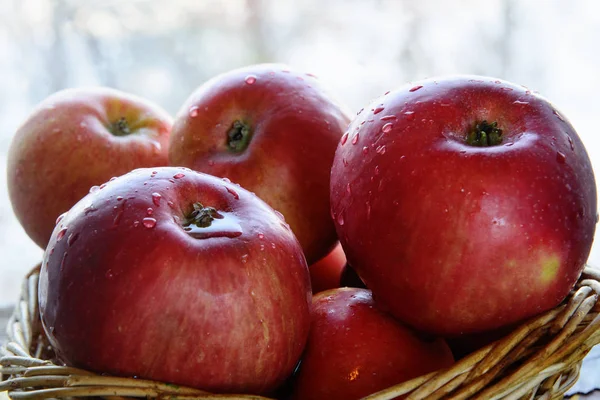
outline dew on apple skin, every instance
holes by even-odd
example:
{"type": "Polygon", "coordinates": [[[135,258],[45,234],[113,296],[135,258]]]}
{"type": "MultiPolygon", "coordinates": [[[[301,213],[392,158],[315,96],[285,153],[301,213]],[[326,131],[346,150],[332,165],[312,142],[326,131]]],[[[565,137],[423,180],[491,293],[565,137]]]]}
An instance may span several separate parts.
{"type": "Polygon", "coordinates": [[[143,226],[148,229],[151,229],[155,227],[157,222],[155,218],[147,217],[142,220],[142,222],[143,226]]]}
{"type": "Polygon", "coordinates": [[[377,147],[376,150],[377,153],[382,155],[385,154],[386,150],[386,146],[385,145],[381,145],[377,147]]]}
{"type": "Polygon", "coordinates": [[[150,196],[152,196],[152,200],[155,206],[159,207],[160,206],[160,202],[162,197],[159,193],[155,192],[150,196]]]}
{"type": "Polygon", "coordinates": [[[58,216],[55,222],[55,225],[58,225],[63,219],[66,215],[66,212],[58,216]]]}
{"type": "Polygon", "coordinates": [[[405,115],[407,120],[410,121],[414,120],[415,117],[414,112],[415,111],[408,111],[404,112],[404,116],[405,115]]]}
{"type": "Polygon", "coordinates": [[[518,105],[528,105],[529,103],[530,102],[517,100],[513,102],[513,104],[518,105]]]}
{"type": "Polygon", "coordinates": [[[178,173],[174,175],[173,178],[176,179],[180,179],[186,176],[184,175],[186,174],[180,173],[178,173]]]}
{"type": "Polygon", "coordinates": [[[338,213],[336,220],[339,225],[342,226],[344,225],[345,221],[343,216],[341,212],[339,215],[338,213]]]}
{"type": "Polygon", "coordinates": [[[199,114],[199,110],[197,106],[194,106],[189,109],[189,116],[192,118],[194,118],[198,116],[199,114]]]}
{"type": "Polygon", "coordinates": [[[559,151],[556,154],[556,159],[558,163],[563,164],[565,163],[566,159],[566,158],[565,154],[559,151]]]}
{"type": "Polygon", "coordinates": [[[121,196],[117,196],[116,199],[118,202],[122,201],[123,199],[123,197],[121,196]]]}
{"type": "Polygon", "coordinates": [[[57,241],[60,241],[65,235],[68,229],[67,227],[63,227],[62,229],[58,231],[57,236],[57,241]]]}
{"type": "Polygon", "coordinates": [[[227,192],[230,193],[237,201],[239,198],[239,194],[233,189],[229,187],[226,187],[227,192]]]}
{"type": "Polygon", "coordinates": [[[258,233],[258,235],[257,235],[259,239],[264,239],[264,234],[262,233],[258,233]]]}
{"type": "Polygon", "coordinates": [[[67,244],[68,246],[72,246],[75,241],[79,238],[79,233],[72,233],[68,236],[67,240],[67,244]]]}
{"type": "Polygon", "coordinates": [[[251,85],[255,83],[257,79],[256,76],[252,75],[247,75],[249,76],[246,76],[245,80],[244,80],[246,84],[251,85]]]}
{"type": "Polygon", "coordinates": [[[387,115],[380,118],[381,121],[396,121],[397,119],[398,118],[394,115],[387,115]]]}
{"type": "Polygon", "coordinates": [[[418,85],[416,86],[415,86],[410,89],[409,88],[409,92],[414,92],[424,87],[422,86],[424,85],[418,85]]]}
{"type": "Polygon", "coordinates": [[[387,133],[388,133],[392,130],[393,126],[393,124],[389,122],[382,126],[382,132],[387,133]]]}
{"type": "Polygon", "coordinates": [[[385,109],[381,104],[380,106],[378,106],[373,110],[373,114],[375,114],[375,115],[380,113],[381,112],[385,109]]]}
{"type": "Polygon", "coordinates": [[[110,269],[108,269],[105,274],[105,277],[108,279],[112,279],[114,276],[114,274],[112,270],[110,269]]]}
{"type": "Polygon", "coordinates": [[[567,137],[569,144],[571,150],[573,151],[575,148],[574,143],[571,137],[569,136],[567,136],[567,137]]]}
{"type": "Polygon", "coordinates": [[[146,212],[148,216],[151,216],[152,215],[154,211],[153,209],[149,207],[150,208],[147,208],[146,212]]]}
{"type": "Polygon", "coordinates": [[[362,150],[362,153],[366,155],[367,154],[369,150],[368,146],[364,146],[362,150]]]}
{"type": "Polygon", "coordinates": [[[168,202],[167,200],[167,205],[172,209],[174,208],[174,204],[173,202],[169,200],[168,202]]]}
{"type": "Polygon", "coordinates": [[[260,246],[259,246],[261,251],[264,251],[265,249],[265,245],[264,244],[260,244],[260,246]]]}
{"type": "Polygon", "coordinates": [[[348,132],[345,132],[341,138],[341,140],[340,141],[342,146],[345,145],[346,142],[348,138],[349,134],[348,132]]]}
{"type": "Polygon", "coordinates": [[[133,223],[133,227],[138,227],[140,223],[139,220],[135,220],[133,223]]]}
{"type": "Polygon", "coordinates": [[[99,191],[100,189],[100,187],[96,185],[92,186],[89,190],[89,193],[95,193],[99,191]]]}
{"type": "Polygon", "coordinates": [[[564,122],[565,120],[563,116],[557,111],[559,110],[553,109],[553,114],[560,120],[564,122]]]}
{"type": "Polygon", "coordinates": [[[356,145],[358,143],[359,137],[359,133],[356,133],[351,142],[353,144],[351,145],[356,145]]]}
{"type": "Polygon", "coordinates": [[[351,186],[349,182],[348,181],[346,188],[346,190],[347,194],[351,196],[352,194],[351,186]]]}
{"type": "Polygon", "coordinates": [[[248,259],[249,255],[247,254],[245,254],[241,256],[241,261],[242,263],[246,263],[248,259]]]}

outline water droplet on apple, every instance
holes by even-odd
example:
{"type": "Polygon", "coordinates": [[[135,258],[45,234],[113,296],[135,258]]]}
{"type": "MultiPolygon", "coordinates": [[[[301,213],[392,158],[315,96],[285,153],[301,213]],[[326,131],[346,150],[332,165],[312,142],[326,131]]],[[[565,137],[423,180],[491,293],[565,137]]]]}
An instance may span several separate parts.
{"type": "Polygon", "coordinates": [[[553,109],[553,114],[560,120],[564,122],[565,120],[563,116],[557,111],[559,110],[553,109]]]}
{"type": "Polygon", "coordinates": [[[55,222],[55,225],[58,225],[66,215],[66,212],[58,216],[55,222]]]}
{"type": "Polygon", "coordinates": [[[348,138],[349,133],[347,132],[345,132],[341,138],[341,145],[343,146],[346,142],[348,138]]]}
{"type": "Polygon", "coordinates": [[[367,155],[366,154],[368,153],[369,149],[367,146],[364,146],[362,150],[363,154],[367,155]]]}
{"type": "Polygon", "coordinates": [[[189,109],[189,116],[192,118],[194,118],[198,116],[199,114],[199,108],[196,106],[194,106],[189,109]]]}
{"type": "Polygon", "coordinates": [[[105,277],[108,279],[112,279],[114,276],[113,271],[110,269],[108,269],[105,274],[105,277]]]}
{"type": "Polygon", "coordinates": [[[258,237],[259,239],[263,239],[264,238],[264,234],[262,233],[258,233],[258,237]]]}
{"type": "Polygon", "coordinates": [[[393,124],[391,123],[385,123],[382,128],[382,132],[387,133],[388,133],[392,130],[393,126],[393,124]]]}
{"type": "Polygon", "coordinates": [[[351,145],[356,145],[359,139],[359,133],[356,133],[351,142],[353,144],[351,145]]]}
{"type": "Polygon", "coordinates": [[[168,201],[167,204],[169,207],[173,209],[174,207],[174,203],[172,201],[168,201]]]}
{"type": "Polygon", "coordinates": [[[529,103],[530,102],[517,100],[513,102],[513,104],[520,105],[528,105],[529,103]]]}
{"type": "Polygon", "coordinates": [[[121,196],[117,196],[116,199],[118,202],[122,201],[123,199],[123,197],[121,196]]]}
{"type": "Polygon", "coordinates": [[[343,226],[345,222],[344,219],[343,214],[341,213],[337,215],[337,219],[336,219],[338,224],[341,226],[343,226]]]}
{"type": "Polygon", "coordinates": [[[259,246],[261,251],[264,251],[265,247],[265,245],[264,244],[260,244],[260,246],[259,246]]]}
{"type": "Polygon", "coordinates": [[[348,161],[344,158],[342,158],[343,166],[346,167],[348,166],[348,161]]]}
{"type": "Polygon", "coordinates": [[[352,192],[350,183],[348,181],[346,188],[346,192],[347,190],[348,195],[352,195],[352,192]]]}
{"type": "Polygon", "coordinates": [[[67,227],[63,227],[57,234],[57,241],[59,241],[64,237],[66,233],[68,228],[67,227]]]}
{"type": "Polygon", "coordinates": [[[575,148],[574,143],[571,137],[569,136],[567,136],[567,137],[569,144],[571,150],[573,151],[575,148]]]}
{"type": "Polygon", "coordinates": [[[247,254],[245,254],[241,256],[241,261],[242,263],[246,263],[248,259],[249,255],[247,254]]]}
{"type": "Polygon", "coordinates": [[[157,222],[155,218],[147,217],[142,220],[142,223],[146,228],[151,229],[155,227],[157,222]]]}
{"type": "Polygon", "coordinates": [[[404,114],[407,120],[411,121],[415,119],[414,111],[408,111],[404,112],[404,114]]]}
{"type": "Polygon", "coordinates": [[[60,270],[63,271],[67,255],[67,252],[64,252],[61,262],[60,266],[60,270]]]}
{"type": "Polygon", "coordinates": [[[67,239],[67,243],[69,247],[70,246],[79,238],[79,233],[71,233],[67,239]]]}
{"type": "Polygon", "coordinates": [[[381,121],[396,121],[397,119],[398,118],[394,115],[387,115],[380,118],[381,121]]]}
{"type": "Polygon", "coordinates": [[[155,192],[150,196],[152,196],[152,200],[155,206],[160,206],[160,202],[162,197],[159,193],[155,192]]]}
{"type": "Polygon", "coordinates": [[[377,147],[376,150],[377,153],[382,155],[385,154],[386,150],[386,146],[385,145],[381,145],[377,147]]]}
{"type": "Polygon", "coordinates": [[[273,242],[271,242],[271,248],[275,249],[276,248],[276,244],[273,242]]]}
{"type": "Polygon", "coordinates": [[[513,89],[509,87],[502,87],[501,90],[506,91],[512,91],[513,89]]]}
{"type": "Polygon", "coordinates": [[[556,159],[558,163],[564,164],[566,160],[566,157],[564,153],[558,151],[556,154],[556,159]]]}
{"type": "Polygon", "coordinates": [[[133,223],[133,227],[138,227],[140,223],[139,220],[135,220],[133,223]]]}
{"type": "Polygon", "coordinates": [[[383,106],[384,105],[380,105],[378,106],[373,110],[373,114],[375,114],[375,115],[380,113],[381,112],[385,109],[383,106]]]}
{"type": "Polygon", "coordinates": [[[90,188],[89,193],[95,193],[99,191],[100,189],[100,187],[96,185],[95,185],[90,188]]]}
{"type": "Polygon", "coordinates": [[[424,86],[420,85],[416,85],[418,86],[415,86],[410,89],[409,88],[409,92],[414,92],[422,88],[424,86]]]}
{"type": "Polygon", "coordinates": [[[147,208],[147,210],[146,211],[148,216],[151,216],[153,213],[153,209],[151,208],[147,208]]]}
{"type": "Polygon", "coordinates": [[[277,210],[274,210],[276,215],[280,218],[281,221],[285,222],[285,217],[282,213],[277,210]]]}
{"type": "Polygon", "coordinates": [[[374,172],[375,176],[378,176],[380,172],[379,166],[377,164],[374,168],[374,172]]]}
{"type": "Polygon", "coordinates": [[[252,75],[247,75],[249,76],[246,76],[245,80],[244,80],[246,84],[251,85],[255,83],[257,79],[256,76],[252,75]]]}
{"type": "Polygon", "coordinates": [[[507,142],[509,143],[505,143],[504,146],[509,147],[515,144],[513,143],[515,142],[507,142]]]}
{"type": "Polygon", "coordinates": [[[182,173],[178,173],[174,175],[173,178],[176,179],[180,179],[184,177],[186,175],[182,173]]]}
{"type": "Polygon", "coordinates": [[[233,189],[229,187],[225,187],[228,193],[230,193],[236,200],[239,199],[239,194],[233,189]]]}

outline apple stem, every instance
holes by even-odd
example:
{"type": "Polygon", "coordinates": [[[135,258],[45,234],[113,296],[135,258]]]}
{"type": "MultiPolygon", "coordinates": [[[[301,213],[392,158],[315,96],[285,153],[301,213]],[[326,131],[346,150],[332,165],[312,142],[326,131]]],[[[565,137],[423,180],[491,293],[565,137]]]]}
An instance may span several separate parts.
{"type": "Polygon", "coordinates": [[[213,220],[225,218],[213,207],[204,207],[201,203],[197,202],[193,204],[193,210],[190,214],[186,216],[182,224],[184,227],[188,227],[193,224],[197,227],[201,228],[205,228],[211,226],[213,220]]]}
{"type": "Polygon", "coordinates": [[[250,141],[251,134],[250,127],[247,123],[239,120],[236,120],[227,134],[228,135],[227,144],[230,150],[234,152],[241,152],[247,148],[250,141]]]}
{"type": "Polygon", "coordinates": [[[502,129],[498,128],[497,122],[488,123],[485,119],[483,121],[476,123],[475,127],[467,134],[466,143],[473,146],[482,147],[486,147],[498,145],[502,142],[502,129]]]}
{"type": "Polygon", "coordinates": [[[122,117],[113,123],[110,130],[113,135],[116,136],[126,136],[130,134],[131,134],[131,130],[127,121],[124,117],[122,117]]]}

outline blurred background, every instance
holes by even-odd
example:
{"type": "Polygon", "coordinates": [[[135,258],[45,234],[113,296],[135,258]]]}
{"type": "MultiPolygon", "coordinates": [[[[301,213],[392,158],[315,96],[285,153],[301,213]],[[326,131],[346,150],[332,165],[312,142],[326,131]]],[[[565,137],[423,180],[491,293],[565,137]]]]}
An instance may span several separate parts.
{"type": "MultiPolygon", "coordinates": [[[[600,67],[600,7],[596,0],[486,0],[295,0],[139,0],[135,1],[33,0],[0,0],[0,309],[16,301],[22,277],[42,258],[42,252],[25,234],[13,214],[6,189],[6,160],[8,148],[15,131],[35,105],[50,94],[62,88],[101,85],[110,86],[149,98],[175,114],[182,103],[197,86],[216,74],[251,63],[282,62],[318,76],[351,111],[355,112],[378,96],[407,82],[437,75],[460,73],[489,75],[523,84],[550,99],[571,121],[584,141],[599,177],[600,173],[600,138],[595,120],[599,115],[600,67]]],[[[596,243],[589,262],[600,266],[600,243],[596,243]]]]}

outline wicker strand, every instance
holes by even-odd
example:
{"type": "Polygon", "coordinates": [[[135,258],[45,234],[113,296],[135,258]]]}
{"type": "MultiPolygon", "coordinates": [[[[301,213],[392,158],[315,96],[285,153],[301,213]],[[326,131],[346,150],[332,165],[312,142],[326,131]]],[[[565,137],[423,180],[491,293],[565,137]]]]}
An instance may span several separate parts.
{"type": "MultiPolygon", "coordinates": [[[[402,396],[409,400],[427,399],[436,400],[504,400],[515,399],[550,400],[561,399],[578,378],[582,360],[592,347],[600,342],[600,270],[586,268],[574,290],[563,304],[530,320],[502,339],[483,348],[457,362],[450,368],[425,375],[367,396],[362,400],[387,400],[402,396]]],[[[0,348],[0,391],[6,391],[13,400],[27,400],[96,397],[103,397],[107,400],[122,400],[133,397],[139,397],[174,400],[207,400],[211,399],[270,400],[266,397],[239,394],[217,395],[195,389],[149,380],[103,376],[81,369],[57,365],[52,362],[54,355],[41,326],[37,299],[39,265],[24,279],[21,299],[9,321],[7,329],[9,342],[0,348]]]]}

